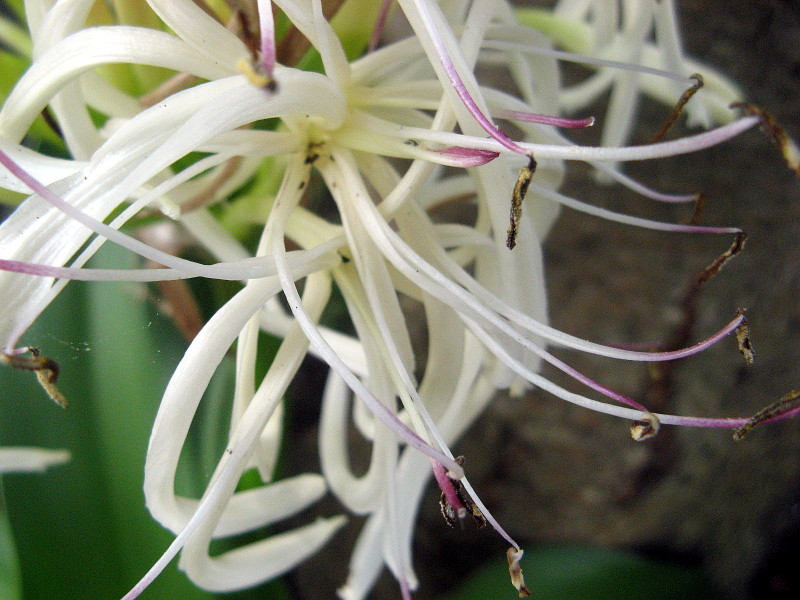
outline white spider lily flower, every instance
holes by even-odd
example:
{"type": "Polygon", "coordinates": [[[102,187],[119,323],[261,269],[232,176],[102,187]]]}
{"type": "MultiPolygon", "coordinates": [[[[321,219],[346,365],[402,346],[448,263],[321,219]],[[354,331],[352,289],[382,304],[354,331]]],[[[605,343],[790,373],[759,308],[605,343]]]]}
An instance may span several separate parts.
{"type": "MultiPolygon", "coordinates": [[[[0,181],[9,188],[35,192],[0,228],[0,301],[7,309],[0,321],[6,363],[22,365],[17,341],[68,279],[150,281],[196,277],[242,280],[245,286],[210,319],[191,344],[166,389],[151,436],[145,471],[145,496],[153,516],[178,537],[129,597],[135,597],[182,548],[180,565],[200,587],[221,592],[249,587],[285,572],[319,550],[343,524],[345,517],[334,515],[211,557],[210,539],[246,533],[304,511],[330,490],[352,513],[370,516],[355,549],[342,598],[365,598],[384,564],[392,570],[406,598],[416,585],[411,553],[413,525],[426,483],[433,472],[445,496],[444,512],[487,520],[512,545],[517,562],[521,551],[479,501],[449,449],[499,389],[537,385],[570,402],[635,421],[739,428],[744,422],[658,415],[574,371],[545,350],[549,343],[625,360],[669,360],[700,351],[742,325],[741,314],[709,339],[677,352],[650,353],[606,347],[549,328],[541,245],[562,204],[622,222],[669,231],[737,234],[738,229],[671,225],[603,211],[557,193],[568,160],[588,161],[646,196],[671,202],[688,199],[648,189],[603,164],[656,158],[700,150],[735,136],[760,122],[754,115],[688,138],[636,147],[584,147],[568,140],[553,128],[590,124],[558,116],[581,105],[562,100],[557,56],[546,36],[519,25],[505,1],[483,0],[470,3],[400,0],[414,35],[350,62],[319,1],[278,0],[274,3],[320,54],[324,75],[276,64],[270,1],[257,0],[260,40],[254,49],[190,0],[147,0],[171,32],[125,25],[81,28],[90,0],[30,3],[35,60],[0,110],[0,181]],[[176,495],[174,477],[188,430],[215,369],[236,342],[236,386],[228,445],[201,499],[176,495]],[[322,470],[272,482],[281,436],[281,399],[309,351],[332,367],[324,394],[319,440],[322,470]],[[253,256],[195,198],[215,202],[252,177],[266,160],[283,179],[263,200],[263,233],[253,256]],[[206,266],[173,256],[121,233],[118,228],[142,210],[154,208],[173,218],[220,262],[206,266]],[[94,67],[117,62],[164,67],[179,73],[147,108],[97,76],[94,67]],[[51,107],[76,161],[55,161],[20,148],[21,138],[45,106],[51,107]],[[86,269],[84,264],[107,239],[167,268],[118,271],[86,269]],[[334,283],[342,293],[357,334],[353,338],[318,326],[334,283]],[[600,393],[629,407],[600,402],[558,387],[537,373],[544,359],[600,393]],[[302,203],[315,169],[335,202],[339,220],[327,222],[302,203]],[[371,464],[364,476],[353,475],[346,447],[351,415],[356,428],[372,445],[371,464]],[[423,365],[416,355],[400,295],[416,303],[424,315],[429,344],[423,365]],[[479,84],[474,73],[479,62],[507,68],[518,95],[479,84]],[[262,381],[256,381],[260,329],[284,338],[262,381]],[[436,209],[458,201],[471,214],[444,222],[433,217],[436,209]],[[265,485],[237,492],[242,472],[256,466],[265,485]],[[513,141],[494,125],[493,117],[517,120],[522,137],[513,141]],[[102,128],[87,118],[89,107],[110,117],[102,128]],[[204,157],[178,171],[174,164],[195,151],[204,157]],[[511,192],[515,250],[507,249],[511,192]],[[269,118],[281,122],[277,127],[255,128],[269,118]],[[289,303],[289,316],[276,300],[281,293],[289,303]],[[189,87],[183,73],[203,80],[189,87]]],[[[651,25],[673,18],[664,3],[641,2],[638,16],[626,21],[602,69],[638,74],[621,62],[642,62],[651,25]],[[643,53],[620,55],[631,39],[643,53]]],[[[679,54],[660,59],[674,45],[654,44],[648,74],[690,84],[679,54]]],[[[628,104],[614,107],[615,133],[623,141],[632,112],[628,104]]],[[[635,96],[641,85],[637,74],[617,84],[635,96]]],[[[593,2],[593,16],[617,2],[593,2]]],[[[700,100],[714,104],[718,95],[701,93],[700,100]]]]}

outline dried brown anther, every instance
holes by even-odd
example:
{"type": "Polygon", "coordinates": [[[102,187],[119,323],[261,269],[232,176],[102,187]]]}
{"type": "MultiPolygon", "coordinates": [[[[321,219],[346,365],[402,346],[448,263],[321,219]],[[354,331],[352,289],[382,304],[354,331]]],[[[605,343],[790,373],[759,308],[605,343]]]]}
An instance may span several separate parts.
{"type": "MultiPolygon", "coordinates": [[[[746,320],[743,317],[742,321],[735,331],[738,349],[743,355],[747,364],[752,365],[754,361],[754,351],[751,344],[749,327],[746,320]]],[[[737,312],[744,317],[745,310],[741,308],[737,312]]]]}
{"type": "Polygon", "coordinates": [[[23,353],[17,354],[0,353],[0,362],[20,370],[34,371],[39,383],[51,399],[65,409],[68,403],[66,399],[57,388],[55,384],[59,374],[59,364],[53,360],[43,356],[38,348],[32,347],[27,347],[23,353]],[[24,355],[26,351],[30,356],[24,355]]]}
{"type": "Polygon", "coordinates": [[[525,585],[524,578],[521,567],[519,563],[524,553],[522,549],[517,549],[512,546],[507,549],[507,557],[511,582],[518,591],[520,597],[527,597],[531,595],[530,589],[525,585]]]}
{"type": "Polygon", "coordinates": [[[665,135],[668,130],[674,123],[680,115],[684,107],[694,94],[704,86],[704,82],[703,77],[699,74],[694,74],[690,77],[696,82],[684,92],[678,101],[670,114],[665,121],[653,136],[650,143],[656,143],[665,135]]]}
{"type": "Polygon", "coordinates": [[[741,252],[745,245],[747,239],[747,235],[743,230],[736,234],[733,242],[729,248],[701,272],[696,281],[696,285],[700,285],[715,276],[727,262],[741,252]]]}
{"type": "Polygon", "coordinates": [[[519,222],[522,212],[522,202],[523,202],[532,178],[536,170],[537,164],[533,156],[530,154],[528,165],[522,168],[520,172],[512,194],[512,202],[510,212],[510,223],[507,232],[506,246],[511,250],[515,247],[518,230],[519,222]]]}
{"type": "Polygon", "coordinates": [[[800,177],[800,151],[797,146],[781,125],[767,112],[754,104],[742,102],[731,104],[731,108],[739,108],[746,114],[756,116],[761,119],[761,130],[772,139],[779,148],[788,166],[800,177]]]}
{"type": "Polygon", "coordinates": [[[652,413],[644,413],[642,421],[634,421],[631,425],[630,429],[632,437],[635,441],[643,441],[651,438],[658,434],[661,425],[660,421],[656,415],[652,413]]]}
{"type": "Polygon", "coordinates": [[[767,421],[785,414],[799,407],[800,407],[800,390],[793,390],[774,403],[767,406],[759,411],[742,426],[736,430],[733,435],[734,441],[741,441],[751,429],[767,421]]]}
{"type": "MultiPolygon", "coordinates": [[[[470,513],[478,528],[482,528],[486,527],[487,523],[486,519],[481,511],[468,494],[460,481],[451,477],[451,481],[458,501],[462,506],[457,509],[448,501],[444,492],[441,493],[439,503],[442,516],[450,527],[454,527],[457,522],[462,524],[462,520],[470,513]]],[[[463,465],[465,458],[460,456],[455,459],[459,465],[463,465]]]]}

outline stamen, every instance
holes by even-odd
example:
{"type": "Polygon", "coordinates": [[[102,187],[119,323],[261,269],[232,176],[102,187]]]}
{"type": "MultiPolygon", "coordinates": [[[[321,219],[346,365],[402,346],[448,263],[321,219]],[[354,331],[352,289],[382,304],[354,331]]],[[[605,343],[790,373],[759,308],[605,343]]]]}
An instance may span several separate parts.
{"type": "Polygon", "coordinates": [[[518,549],[510,546],[507,551],[507,557],[509,568],[509,572],[512,584],[518,591],[520,598],[530,596],[532,591],[525,585],[524,578],[520,564],[520,561],[524,553],[523,549],[518,549]]]}
{"type": "Polygon", "coordinates": [[[708,266],[703,271],[698,277],[695,283],[698,287],[702,284],[716,275],[727,262],[742,251],[744,247],[747,238],[747,234],[743,231],[739,231],[735,236],[734,240],[730,247],[714,261],[708,266]]]}
{"type": "Polygon", "coordinates": [[[738,349],[743,355],[747,364],[752,365],[754,361],[754,352],[751,344],[750,337],[749,326],[744,318],[745,310],[741,308],[737,312],[742,315],[743,319],[735,331],[738,349]]]}
{"type": "Polygon", "coordinates": [[[275,91],[275,83],[273,79],[273,74],[276,62],[275,28],[272,8],[272,4],[270,0],[258,0],[257,4],[258,8],[260,28],[260,65],[265,75],[269,78],[271,87],[269,91],[275,91]]]}
{"type": "Polygon", "coordinates": [[[795,143],[786,132],[784,128],[766,111],[755,105],[747,103],[736,103],[729,105],[733,108],[738,108],[742,110],[744,114],[756,116],[761,119],[761,123],[760,127],[763,132],[771,137],[774,142],[780,149],[789,167],[800,177],[800,151],[795,143]]]}
{"type": "Polygon", "coordinates": [[[244,74],[248,81],[254,86],[273,93],[276,89],[275,81],[269,76],[264,73],[260,63],[253,63],[250,59],[243,57],[238,62],[236,66],[239,71],[244,74]]]}
{"type": "Polygon", "coordinates": [[[498,118],[515,121],[555,126],[561,128],[574,129],[578,129],[590,127],[595,124],[595,117],[591,116],[583,119],[574,119],[541,114],[508,110],[499,110],[495,113],[498,118]]]}
{"type": "Polygon", "coordinates": [[[704,86],[704,80],[702,76],[696,73],[690,77],[694,81],[693,85],[684,92],[667,118],[651,139],[650,143],[656,143],[661,139],[678,118],[687,102],[692,98],[692,96],[704,86]]]}
{"type": "Polygon", "coordinates": [[[753,428],[767,421],[780,416],[788,416],[789,413],[800,407],[800,390],[793,390],[774,403],[764,408],[751,417],[747,422],[736,430],[733,435],[734,440],[741,441],[748,432],[753,428]]]}
{"type": "Polygon", "coordinates": [[[523,155],[529,155],[530,153],[512,140],[501,130],[493,124],[489,118],[483,112],[470,93],[449,53],[444,37],[450,28],[441,27],[438,20],[442,16],[438,13],[434,13],[427,3],[419,0],[414,0],[418,15],[429,35],[437,56],[447,78],[464,106],[480,127],[490,135],[493,139],[512,152],[523,155]]]}
{"type": "MultiPolygon", "coordinates": [[[[739,229],[731,246],[693,279],[689,281],[680,304],[682,317],[663,345],[663,349],[670,350],[681,348],[689,342],[697,318],[698,302],[703,283],[718,273],[724,264],[743,249],[746,238],[746,234],[739,229]]],[[[654,363],[650,370],[650,380],[648,388],[662,398],[668,398],[668,390],[673,386],[673,373],[674,365],[670,362],[654,363]]],[[[736,314],[738,321],[733,331],[736,333],[738,346],[748,364],[752,364],[753,355],[749,340],[749,331],[745,322],[744,309],[739,309],[736,314]]],[[[702,201],[699,196],[698,203],[702,201]]]]}
{"type": "Polygon", "coordinates": [[[368,48],[368,52],[373,52],[377,47],[379,43],[386,25],[391,8],[394,0],[383,0],[381,6],[370,40],[368,48]]]}
{"type": "Polygon", "coordinates": [[[33,371],[37,378],[38,382],[51,399],[63,408],[67,408],[68,402],[55,385],[60,371],[58,363],[53,360],[43,356],[38,348],[32,347],[25,347],[12,352],[0,352],[0,363],[8,365],[15,369],[33,371]],[[31,356],[21,356],[27,353],[31,356]]]}
{"type": "Polygon", "coordinates": [[[511,250],[515,247],[518,230],[519,221],[522,213],[522,203],[526,194],[537,165],[533,155],[529,155],[529,162],[527,166],[522,168],[520,172],[512,194],[512,202],[510,212],[510,223],[507,232],[506,246],[511,250]]]}
{"type": "MultiPolygon", "coordinates": [[[[487,520],[480,509],[475,503],[465,489],[462,481],[452,477],[445,470],[443,465],[431,458],[434,476],[442,492],[440,498],[440,507],[444,520],[453,528],[457,520],[461,521],[470,513],[479,529],[487,526],[487,520]]],[[[462,455],[454,459],[458,465],[463,466],[465,460],[462,455]]]]}
{"type": "Polygon", "coordinates": [[[660,421],[656,415],[647,411],[642,417],[642,420],[633,422],[630,429],[632,437],[635,441],[643,441],[651,438],[658,434],[661,425],[660,421]]]}
{"type": "MultiPolygon", "coordinates": [[[[452,480],[447,474],[443,465],[431,458],[434,476],[441,491],[440,504],[440,508],[444,519],[452,528],[455,524],[456,518],[463,519],[467,516],[467,510],[461,501],[455,487],[456,481],[452,480]]],[[[463,457],[458,457],[456,460],[459,464],[463,462],[463,457]]]]}

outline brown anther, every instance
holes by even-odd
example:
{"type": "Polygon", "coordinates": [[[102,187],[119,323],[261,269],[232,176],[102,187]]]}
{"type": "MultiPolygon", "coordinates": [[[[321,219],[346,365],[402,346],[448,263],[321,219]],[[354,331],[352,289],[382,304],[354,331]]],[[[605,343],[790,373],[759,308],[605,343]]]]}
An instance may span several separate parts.
{"type": "MultiPolygon", "coordinates": [[[[454,478],[448,474],[451,480],[456,494],[457,500],[461,505],[459,508],[454,507],[447,499],[444,491],[440,496],[440,509],[443,517],[449,526],[454,527],[457,522],[462,523],[467,514],[471,515],[476,524],[479,529],[485,528],[487,524],[486,518],[464,488],[460,480],[454,478]]],[[[460,456],[455,459],[458,465],[463,465],[465,460],[463,456],[460,456]]]]}
{"type": "Polygon", "coordinates": [[[274,79],[265,73],[258,61],[253,61],[243,57],[237,64],[237,69],[244,74],[249,83],[256,87],[263,89],[270,92],[275,92],[277,89],[277,85],[274,79]]]}
{"type": "Polygon", "coordinates": [[[67,400],[55,386],[60,370],[58,363],[53,360],[43,356],[38,348],[33,347],[29,347],[25,350],[31,355],[0,353],[0,362],[8,365],[15,369],[31,371],[34,372],[39,383],[51,399],[63,408],[67,407],[67,400]]]}
{"type": "Polygon", "coordinates": [[[465,517],[465,509],[456,510],[447,500],[445,495],[442,491],[439,502],[440,511],[445,521],[450,527],[454,527],[457,522],[465,517]]]}
{"type": "Polygon", "coordinates": [[[652,413],[644,413],[642,421],[634,421],[631,425],[630,429],[632,437],[635,441],[643,441],[651,438],[658,434],[661,425],[660,421],[656,415],[652,413]]]}
{"type": "Polygon", "coordinates": [[[702,76],[696,73],[689,77],[695,81],[681,96],[670,114],[666,120],[651,138],[650,143],[656,143],[662,138],[678,118],[687,102],[691,99],[694,94],[704,86],[704,81],[702,76]]]}
{"type": "Polygon", "coordinates": [[[740,308],[737,312],[742,315],[743,318],[741,322],[737,327],[735,331],[738,349],[743,355],[748,366],[754,363],[754,351],[751,344],[749,327],[746,320],[744,318],[745,310],[740,308]]]}
{"type": "Polygon", "coordinates": [[[694,225],[698,225],[701,221],[702,217],[706,204],[707,200],[707,196],[702,192],[698,192],[695,197],[694,211],[691,217],[688,219],[687,224],[694,225]]]}
{"type": "Polygon", "coordinates": [[[510,223],[507,232],[506,246],[511,250],[515,247],[519,223],[522,213],[522,203],[526,195],[529,186],[536,169],[537,164],[532,154],[530,155],[528,164],[520,170],[512,195],[512,202],[510,212],[510,223]]]}
{"type": "Polygon", "coordinates": [[[799,407],[800,407],[800,390],[793,390],[774,403],[767,406],[759,411],[742,426],[734,432],[733,437],[735,441],[741,441],[751,429],[767,421],[785,414],[799,407]]]}
{"type": "Polygon", "coordinates": [[[698,286],[715,276],[729,260],[741,252],[744,247],[747,238],[747,234],[743,231],[739,231],[735,236],[734,240],[729,248],[701,272],[696,281],[696,285],[698,286]]]}
{"type": "Polygon", "coordinates": [[[530,589],[525,585],[524,578],[521,567],[519,563],[524,553],[522,549],[517,549],[512,546],[507,549],[507,559],[509,567],[509,572],[512,584],[517,589],[520,598],[532,595],[530,589]]]}
{"type": "Polygon", "coordinates": [[[789,168],[793,170],[798,177],[800,177],[800,151],[795,143],[780,124],[767,112],[761,108],[753,104],[741,102],[731,104],[730,107],[740,109],[746,114],[756,116],[761,119],[761,123],[760,127],[763,132],[770,137],[779,148],[789,168]]]}

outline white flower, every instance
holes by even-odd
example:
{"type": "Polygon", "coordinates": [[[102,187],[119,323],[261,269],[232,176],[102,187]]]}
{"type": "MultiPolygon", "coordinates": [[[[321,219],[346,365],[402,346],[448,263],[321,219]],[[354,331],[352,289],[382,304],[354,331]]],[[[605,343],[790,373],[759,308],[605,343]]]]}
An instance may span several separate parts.
{"type": "MultiPolygon", "coordinates": [[[[547,36],[519,25],[509,5],[499,0],[466,3],[399,0],[414,35],[350,62],[318,1],[282,0],[274,2],[320,54],[325,75],[274,64],[270,2],[259,0],[261,55],[190,0],[148,0],[153,10],[174,33],[122,25],[82,28],[92,1],[29,2],[34,62],[0,110],[1,177],[5,188],[36,192],[0,228],[0,301],[6,309],[0,323],[6,361],[14,363],[20,336],[69,279],[154,280],[205,277],[245,281],[240,293],[219,309],[191,344],[166,389],[152,432],[145,471],[145,496],[153,517],[178,535],[174,544],[129,597],[135,596],[181,548],[181,567],[202,588],[224,591],[248,587],[285,572],[319,550],[345,521],[343,516],[326,517],[213,557],[208,552],[210,539],[248,532],[302,512],[330,490],[350,512],[369,516],[355,550],[342,598],[365,598],[385,563],[397,577],[405,597],[416,585],[410,546],[416,514],[429,475],[434,472],[452,515],[481,514],[508,540],[518,571],[519,549],[481,504],[449,449],[501,387],[520,392],[532,384],[592,409],[647,423],[695,423],[684,417],[657,415],[575,372],[544,350],[550,343],[626,360],[666,360],[699,351],[741,325],[741,315],[696,347],[670,353],[648,353],[605,347],[549,328],[541,245],[562,204],[623,222],[670,231],[736,233],[738,229],[679,226],[612,214],[557,193],[568,160],[589,161],[614,179],[647,196],[670,201],[690,199],[653,191],[617,172],[615,162],[651,159],[703,149],[753,127],[760,119],[749,115],[715,130],[671,142],[624,148],[640,90],[674,102],[699,67],[681,57],[670,2],[624,3],[622,28],[617,31],[617,2],[563,2],[553,15],[586,38],[585,49],[606,62],[555,53],[547,36]],[[189,427],[215,369],[235,342],[237,358],[235,399],[228,445],[202,499],[175,495],[174,476],[189,427]],[[282,432],[282,399],[300,364],[309,351],[330,364],[320,426],[321,474],[308,473],[271,483],[282,432]],[[254,257],[195,199],[219,200],[251,179],[265,164],[283,176],[279,186],[253,206],[264,219],[260,244],[254,257]],[[203,266],[165,253],[119,232],[119,226],[147,207],[172,217],[220,262],[203,266]],[[179,74],[172,89],[147,108],[94,73],[94,66],[118,62],[160,66],[204,80],[190,87],[179,74]],[[552,127],[582,124],[557,116],[583,107],[614,85],[603,136],[611,147],[584,147],[568,140],[552,127]],[[75,161],[59,161],[25,150],[18,143],[43,107],[50,106],[75,161]],[[119,272],[82,268],[106,238],[168,268],[119,272]],[[627,407],[600,402],[560,388],[537,373],[543,359],[627,407]],[[317,325],[335,284],[341,291],[356,331],[354,339],[317,325]],[[301,203],[313,170],[319,173],[335,203],[340,222],[327,222],[301,203]],[[399,295],[412,299],[424,316],[428,340],[426,361],[419,365],[399,295]],[[364,476],[352,474],[346,444],[351,416],[357,430],[372,443],[372,463],[364,476]],[[580,86],[561,91],[557,58],[596,64],[599,71],[580,86]],[[282,345],[261,382],[255,379],[259,330],[282,336],[282,345]],[[478,62],[506,70],[518,94],[479,85],[474,74],[478,62]],[[433,208],[459,200],[473,215],[442,223],[432,217],[433,208]],[[255,466],[266,485],[236,492],[242,471],[255,466]],[[514,119],[524,136],[514,142],[493,125],[492,117],[514,119]],[[528,185],[528,198],[515,209],[513,236],[507,233],[512,190],[520,202],[528,185]],[[170,167],[193,151],[204,156],[176,173],[170,167]],[[88,107],[110,117],[103,127],[93,125],[88,107]],[[253,128],[266,119],[279,119],[278,127],[253,128]],[[281,293],[289,303],[291,316],[276,301],[281,293]],[[655,27],[656,44],[646,41],[655,27]]],[[[697,95],[698,116],[717,117],[734,90],[722,83],[697,95]]],[[[349,2],[342,10],[352,18],[368,3],[349,2]]],[[[695,422],[736,428],[744,420],[695,422]]]]}

